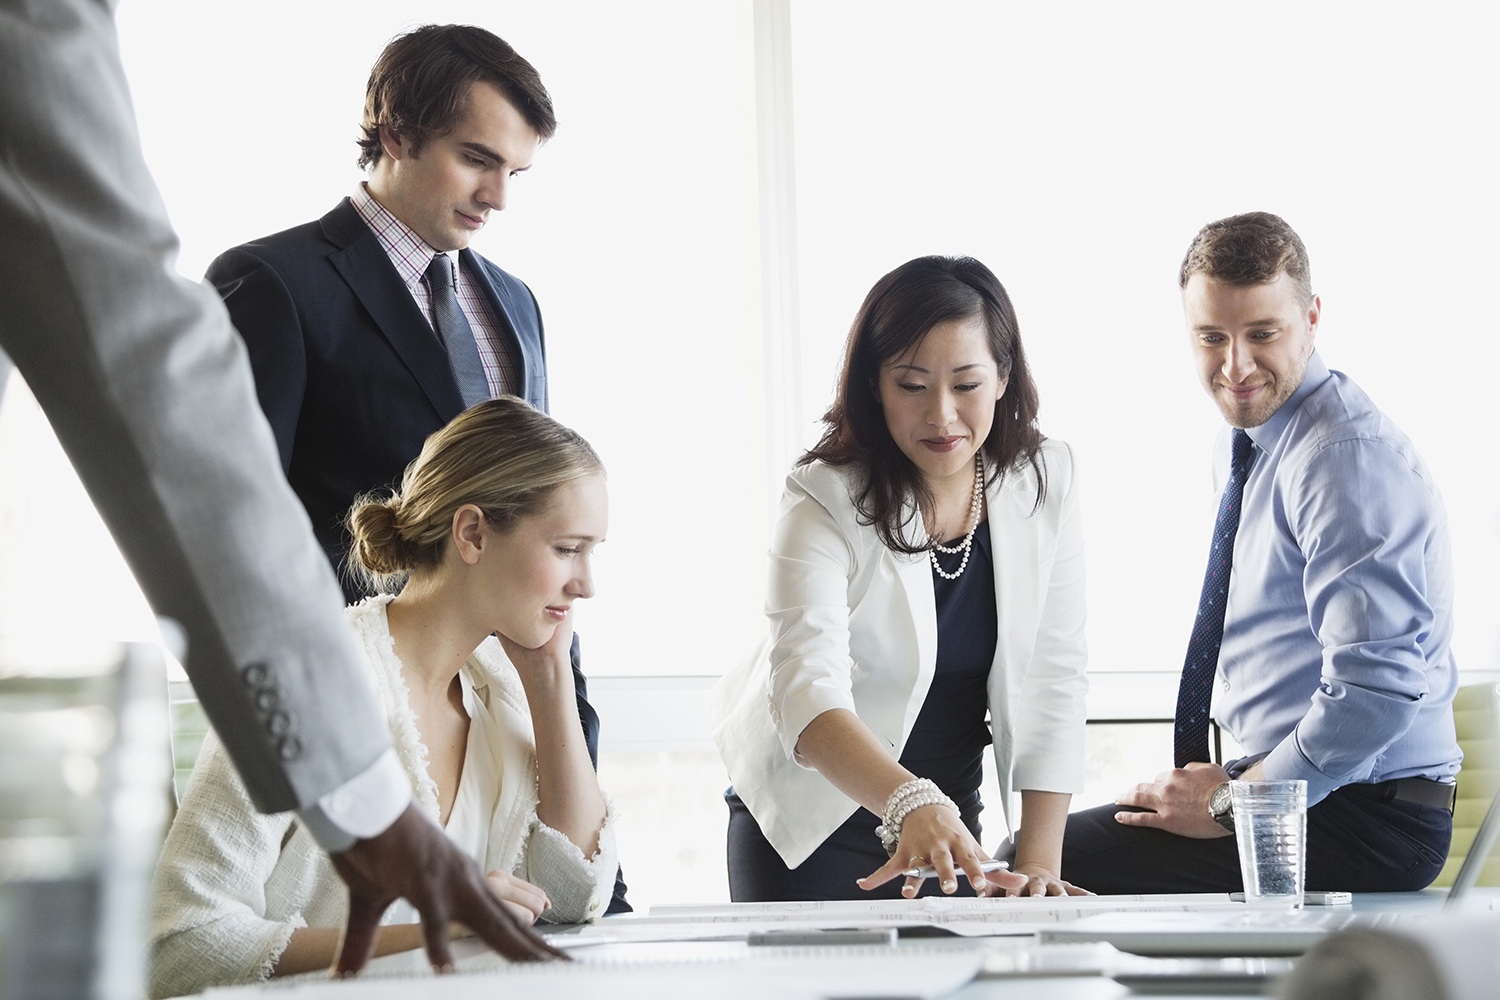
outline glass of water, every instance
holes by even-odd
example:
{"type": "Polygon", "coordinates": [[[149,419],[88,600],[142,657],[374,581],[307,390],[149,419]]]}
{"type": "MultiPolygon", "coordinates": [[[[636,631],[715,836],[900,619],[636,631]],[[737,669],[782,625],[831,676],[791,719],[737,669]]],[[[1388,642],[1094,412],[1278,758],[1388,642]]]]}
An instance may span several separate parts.
{"type": "Polygon", "coordinates": [[[121,644],[50,635],[22,638],[0,634],[0,995],[7,1000],[136,1000],[143,994],[146,896],[167,803],[169,761],[164,668],[160,648],[134,643],[121,644]]]}
{"type": "Polygon", "coordinates": [[[1241,869],[1247,905],[1274,908],[1301,908],[1303,900],[1306,850],[1306,812],[1307,782],[1302,780],[1277,781],[1233,781],[1230,785],[1241,869]]]}

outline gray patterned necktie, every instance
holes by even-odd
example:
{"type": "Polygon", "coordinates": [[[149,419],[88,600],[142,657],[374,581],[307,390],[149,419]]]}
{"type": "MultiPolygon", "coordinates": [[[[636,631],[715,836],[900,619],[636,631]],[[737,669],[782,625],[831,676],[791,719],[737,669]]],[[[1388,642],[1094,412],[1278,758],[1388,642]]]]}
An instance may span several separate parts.
{"type": "Polygon", "coordinates": [[[465,408],[490,397],[489,387],[472,329],[458,302],[452,259],[445,254],[437,254],[425,272],[432,300],[434,324],[447,353],[449,364],[465,408]]]}

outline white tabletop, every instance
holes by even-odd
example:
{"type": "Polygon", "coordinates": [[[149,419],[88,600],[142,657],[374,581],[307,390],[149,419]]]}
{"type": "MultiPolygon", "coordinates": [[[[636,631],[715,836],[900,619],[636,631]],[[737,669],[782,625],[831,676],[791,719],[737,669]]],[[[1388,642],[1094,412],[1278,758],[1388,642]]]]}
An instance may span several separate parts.
{"type": "MultiPolygon", "coordinates": [[[[796,918],[766,925],[767,907],[725,905],[705,908],[658,907],[651,915],[608,918],[595,925],[542,929],[576,959],[572,969],[510,966],[472,939],[454,943],[460,976],[443,982],[419,983],[428,973],[420,951],[388,956],[372,962],[362,991],[351,990],[355,983],[333,984],[306,977],[285,999],[340,1000],[344,996],[441,997],[494,996],[505,980],[520,993],[558,999],[577,995],[599,1000],[688,997],[709,989],[715,996],[792,999],[842,992],[868,996],[924,995],[922,983],[963,982],[979,964],[979,975],[958,988],[941,991],[959,1000],[1046,998],[1050,1000],[1099,1000],[1136,995],[1099,971],[1143,960],[1121,955],[1107,945],[1043,944],[1031,930],[1039,923],[1007,921],[994,927],[1004,936],[901,937],[893,946],[752,947],[743,938],[750,929],[818,924],[795,906],[778,911],[796,918]],[[713,932],[722,940],[641,940],[645,937],[697,936],[713,932]],[[872,982],[885,992],[870,992],[872,982]]],[[[1356,894],[1352,907],[1329,908],[1362,914],[1439,912],[1447,894],[1441,889],[1412,893],[1356,894]]],[[[1093,898],[1081,905],[1104,912],[1117,905],[1158,913],[1200,909],[1206,914],[1233,911],[1223,894],[1204,894],[1194,908],[1185,896],[1093,898]]],[[[1070,901],[990,900],[997,913],[1017,911],[1055,928],[1070,901]]],[[[852,926],[837,903],[820,910],[824,926],[852,926]]],[[[1478,890],[1491,909],[1500,897],[1494,890],[1478,890]]],[[[1206,992],[1175,994],[1185,997],[1223,995],[1206,992]]],[[[963,916],[955,909],[936,911],[941,916],[963,916]]],[[[260,991],[223,991],[226,997],[260,991]]],[[[888,907],[871,907],[888,920],[888,907]]],[[[974,934],[971,923],[952,924],[974,934]]]]}

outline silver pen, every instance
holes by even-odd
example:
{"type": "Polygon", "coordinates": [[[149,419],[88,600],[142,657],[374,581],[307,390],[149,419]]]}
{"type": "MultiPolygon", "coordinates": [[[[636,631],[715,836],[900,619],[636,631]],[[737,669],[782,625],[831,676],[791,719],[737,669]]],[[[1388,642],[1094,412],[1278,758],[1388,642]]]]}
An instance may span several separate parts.
{"type": "MultiPolygon", "coordinates": [[[[906,877],[924,879],[936,877],[938,873],[931,864],[908,869],[901,873],[906,877]]],[[[985,860],[980,863],[981,872],[986,873],[999,870],[1008,870],[1009,866],[1007,862],[999,860],[985,860]]],[[[955,865],[954,870],[956,874],[966,874],[963,869],[955,865]]]]}

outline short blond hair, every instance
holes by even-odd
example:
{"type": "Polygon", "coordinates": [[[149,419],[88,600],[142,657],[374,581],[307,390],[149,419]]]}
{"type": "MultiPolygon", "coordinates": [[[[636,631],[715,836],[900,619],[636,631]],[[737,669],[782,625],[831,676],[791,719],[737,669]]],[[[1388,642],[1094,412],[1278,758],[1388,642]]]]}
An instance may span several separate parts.
{"type": "Polygon", "coordinates": [[[344,522],[353,540],[349,556],[351,567],[378,590],[397,590],[413,571],[435,568],[442,560],[456,510],[469,503],[479,507],[490,524],[503,531],[522,518],[542,512],[558,486],[604,470],[601,460],[583,437],[515,396],[503,396],[477,403],[427,439],[420,454],[405,470],[399,490],[385,497],[375,492],[357,498],[344,522]]]}

